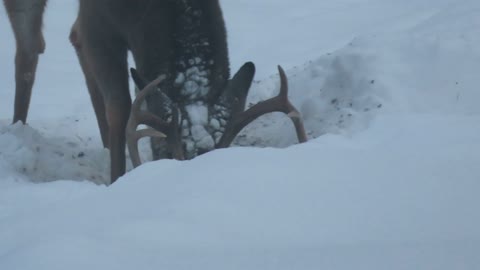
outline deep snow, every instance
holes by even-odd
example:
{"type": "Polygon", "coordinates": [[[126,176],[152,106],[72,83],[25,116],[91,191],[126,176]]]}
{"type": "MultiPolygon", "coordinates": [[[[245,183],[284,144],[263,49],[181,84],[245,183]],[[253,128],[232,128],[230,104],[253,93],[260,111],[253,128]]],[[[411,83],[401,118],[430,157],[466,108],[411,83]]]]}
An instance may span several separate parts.
{"type": "MultiPolygon", "coordinates": [[[[102,148],[90,102],[76,58],[66,38],[77,6],[74,0],[51,0],[47,11],[45,27],[47,51],[41,58],[29,116],[29,126],[10,125],[13,103],[13,65],[14,43],[4,10],[0,10],[0,32],[3,37],[0,52],[0,177],[0,269],[343,269],[480,269],[480,129],[479,85],[480,53],[480,2],[472,0],[337,0],[319,1],[253,0],[222,1],[229,37],[232,72],[247,60],[255,61],[258,73],[249,98],[250,104],[277,94],[279,81],[275,66],[279,63],[286,68],[289,79],[291,99],[302,113],[311,142],[294,146],[296,138],[290,122],[281,114],[268,115],[248,126],[235,143],[257,147],[236,147],[212,152],[190,161],[160,161],[147,163],[128,173],[113,186],[95,185],[107,182],[108,175],[108,152],[102,148]]],[[[141,153],[148,158],[148,146],[144,140],[141,153]]]]}

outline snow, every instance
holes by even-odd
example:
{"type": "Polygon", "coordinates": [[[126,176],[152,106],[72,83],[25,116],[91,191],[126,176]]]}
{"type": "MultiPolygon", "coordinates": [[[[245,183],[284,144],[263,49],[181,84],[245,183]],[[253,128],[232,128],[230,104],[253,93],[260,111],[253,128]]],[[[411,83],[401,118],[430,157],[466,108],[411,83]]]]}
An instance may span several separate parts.
{"type": "MultiPolygon", "coordinates": [[[[232,74],[246,61],[255,61],[257,74],[248,99],[249,105],[278,94],[279,81],[275,66],[280,63],[288,73],[291,101],[302,113],[310,141],[298,146],[291,122],[284,114],[270,114],[247,126],[235,144],[256,146],[217,150],[188,161],[165,160],[146,163],[128,173],[111,186],[105,186],[109,176],[108,151],[103,148],[82,75],[67,36],[77,8],[76,0],[51,0],[45,18],[46,53],[41,57],[30,110],[29,125],[10,125],[14,92],[13,69],[14,41],[4,10],[0,8],[0,31],[3,37],[0,68],[0,245],[0,269],[358,269],[480,269],[480,126],[479,87],[480,49],[480,2],[473,0],[305,0],[221,1],[228,31],[232,74]]],[[[209,123],[193,104],[189,111],[196,123],[209,123]]],[[[142,155],[148,155],[148,144],[143,140],[142,155]]]]}
{"type": "MultiPolygon", "coordinates": [[[[181,73],[177,76],[177,80],[174,82],[181,84],[183,83],[183,88],[181,91],[182,95],[187,96],[192,98],[199,98],[196,96],[201,96],[201,97],[205,96],[208,92],[208,85],[207,72],[198,68],[200,67],[195,66],[185,70],[185,74],[181,73]],[[185,77],[189,79],[185,81],[185,77]]],[[[190,60],[193,61],[189,64],[193,65],[200,64],[194,60],[190,60]]],[[[203,65],[201,69],[204,69],[203,65]]]]}
{"type": "Polygon", "coordinates": [[[186,105],[185,109],[188,116],[184,121],[186,124],[182,129],[182,134],[185,140],[187,140],[188,150],[187,156],[197,156],[196,149],[214,149],[215,143],[212,137],[205,128],[208,124],[208,108],[206,104],[202,102],[197,102],[197,103],[186,105]],[[189,119],[189,124],[186,119],[189,119]]]}

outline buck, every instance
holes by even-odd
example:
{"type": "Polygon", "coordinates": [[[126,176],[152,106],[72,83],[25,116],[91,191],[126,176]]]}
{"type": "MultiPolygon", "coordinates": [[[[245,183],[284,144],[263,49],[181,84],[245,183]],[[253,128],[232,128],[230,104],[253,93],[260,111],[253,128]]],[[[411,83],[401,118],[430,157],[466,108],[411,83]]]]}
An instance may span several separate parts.
{"type": "Polygon", "coordinates": [[[300,142],[307,140],[300,116],[288,99],[287,79],[283,70],[279,67],[281,83],[279,96],[259,103],[244,111],[246,98],[254,76],[255,68],[253,63],[248,62],[230,79],[229,62],[224,19],[218,0],[80,0],[78,15],[70,34],[70,39],[76,51],[86,82],[97,119],[103,143],[110,151],[112,183],[125,173],[126,162],[125,147],[127,143],[132,162],[135,167],[141,164],[137,146],[138,140],[146,136],[152,137],[151,143],[154,159],[164,158],[189,159],[214,149],[228,147],[243,128],[261,115],[276,111],[285,113],[292,119],[300,142]],[[137,68],[131,70],[132,77],[140,90],[132,104],[129,92],[129,79],[127,55],[131,51],[137,68]],[[137,130],[138,126],[143,124],[148,128],[137,130]],[[147,110],[142,109],[142,103],[146,103],[147,110]]]}

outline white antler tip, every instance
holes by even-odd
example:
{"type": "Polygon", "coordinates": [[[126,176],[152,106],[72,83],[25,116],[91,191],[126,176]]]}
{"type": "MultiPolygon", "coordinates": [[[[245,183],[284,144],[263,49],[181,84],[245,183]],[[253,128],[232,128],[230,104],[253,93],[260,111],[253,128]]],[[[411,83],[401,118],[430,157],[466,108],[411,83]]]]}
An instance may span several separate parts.
{"type": "Polygon", "coordinates": [[[301,116],[299,112],[297,111],[292,111],[287,114],[288,117],[293,119],[297,118],[297,119],[301,118],[301,116]]]}

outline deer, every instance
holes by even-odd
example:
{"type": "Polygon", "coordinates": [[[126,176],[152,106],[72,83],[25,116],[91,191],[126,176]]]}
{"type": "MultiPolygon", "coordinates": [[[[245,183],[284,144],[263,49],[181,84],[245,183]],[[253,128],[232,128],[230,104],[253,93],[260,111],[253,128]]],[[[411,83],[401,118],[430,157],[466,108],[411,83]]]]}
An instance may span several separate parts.
{"type": "MultiPolygon", "coordinates": [[[[110,150],[110,174],[111,184],[126,172],[126,148],[127,144],[133,166],[137,168],[141,163],[138,147],[138,139],[150,136],[153,159],[170,158],[179,160],[190,159],[215,149],[228,147],[243,128],[262,115],[272,112],[283,112],[293,121],[299,142],[308,141],[300,114],[288,99],[288,80],[283,70],[279,65],[280,89],[278,96],[261,102],[245,110],[247,96],[255,75],[255,65],[248,61],[230,79],[230,66],[228,53],[226,28],[219,0],[79,0],[79,9],[69,37],[75,51],[84,76],[99,128],[103,146],[110,150]],[[129,90],[129,74],[139,90],[133,102],[129,90]],[[129,73],[127,55],[132,54],[135,64],[129,73]],[[138,129],[141,124],[148,128],[138,129]],[[146,109],[141,108],[146,102],[146,109]]],[[[12,13],[21,2],[36,7],[35,12],[26,13],[27,22],[41,17],[47,0],[4,0],[17,38],[27,36],[28,28],[12,13]]],[[[38,54],[44,41],[40,30],[26,39],[38,54]]],[[[24,95],[21,99],[25,104],[26,100],[24,95]]]]}
{"type": "Polygon", "coordinates": [[[15,67],[15,90],[14,113],[12,123],[20,121],[24,124],[26,123],[30,102],[32,90],[34,84],[39,57],[45,50],[45,42],[42,31],[43,15],[46,4],[46,0],[3,0],[9,18],[16,42],[15,67]]]}

